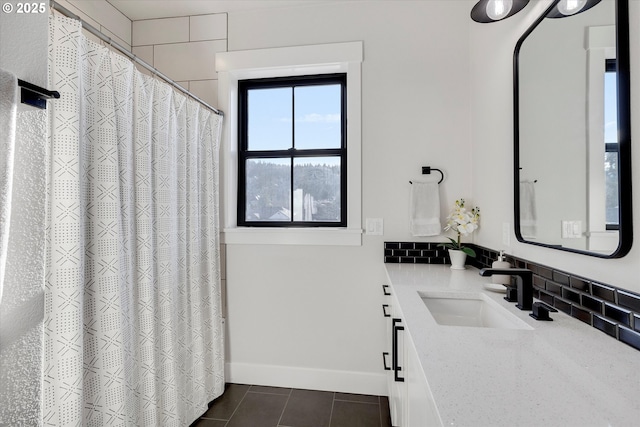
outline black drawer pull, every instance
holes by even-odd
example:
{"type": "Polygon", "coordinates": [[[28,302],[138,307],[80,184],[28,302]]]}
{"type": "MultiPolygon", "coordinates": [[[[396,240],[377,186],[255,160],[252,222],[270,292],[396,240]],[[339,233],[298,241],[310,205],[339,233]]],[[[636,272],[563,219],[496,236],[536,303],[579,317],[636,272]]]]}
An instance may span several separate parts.
{"type": "Polygon", "coordinates": [[[384,317],[391,317],[391,316],[387,311],[387,310],[389,306],[388,304],[382,304],[383,313],[384,317]]]}
{"type": "Polygon", "coordinates": [[[387,293],[387,288],[389,288],[389,285],[385,284],[382,285],[383,290],[383,294],[386,296],[390,296],[392,294],[388,292],[387,293]]]}
{"type": "Polygon", "coordinates": [[[383,359],[383,364],[384,370],[391,370],[391,368],[387,366],[386,359],[389,355],[389,353],[388,352],[384,352],[382,353],[383,359]]]}
{"type": "Polygon", "coordinates": [[[401,322],[401,319],[395,317],[392,321],[392,327],[393,331],[392,338],[392,368],[394,371],[394,380],[397,382],[404,382],[404,378],[399,376],[399,372],[402,371],[402,367],[398,364],[398,331],[403,331],[405,327],[396,324],[401,322]]]}

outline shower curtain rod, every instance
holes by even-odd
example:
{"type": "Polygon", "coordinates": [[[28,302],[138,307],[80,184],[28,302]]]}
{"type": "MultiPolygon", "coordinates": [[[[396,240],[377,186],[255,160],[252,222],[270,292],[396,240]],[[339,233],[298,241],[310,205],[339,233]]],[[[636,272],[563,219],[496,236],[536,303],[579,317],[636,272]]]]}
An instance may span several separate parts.
{"type": "Polygon", "coordinates": [[[123,54],[133,61],[135,63],[140,65],[165,81],[181,92],[200,103],[205,107],[211,110],[216,114],[224,117],[224,113],[208,104],[198,97],[179,85],[173,80],[165,75],[155,68],[139,58],[124,47],[113,40],[108,36],[104,34],[78,16],[73,13],[53,0],[50,0],[50,7],[55,10],[70,18],[75,19],[81,22],[83,28],[123,54]]]}

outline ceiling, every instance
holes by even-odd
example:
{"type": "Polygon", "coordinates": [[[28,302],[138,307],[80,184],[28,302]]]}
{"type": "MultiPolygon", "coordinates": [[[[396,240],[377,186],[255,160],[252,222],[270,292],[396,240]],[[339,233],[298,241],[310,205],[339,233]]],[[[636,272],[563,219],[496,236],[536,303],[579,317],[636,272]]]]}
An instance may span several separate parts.
{"type": "Polygon", "coordinates": [[[236,12],[260,9],[299,6],[322,3],[335,3],[345,0],[165,0],[161,1],[155,0],[106,0],[131,20],[137,20],[183,16],[230,12],[236,12]]]}

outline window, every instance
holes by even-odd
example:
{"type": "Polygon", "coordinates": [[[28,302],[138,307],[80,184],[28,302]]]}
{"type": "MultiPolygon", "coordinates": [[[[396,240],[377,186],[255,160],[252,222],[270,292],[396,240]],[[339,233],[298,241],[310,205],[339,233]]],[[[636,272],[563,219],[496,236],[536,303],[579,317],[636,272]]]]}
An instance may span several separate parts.
{"type": "Polygon", "coordinates": [[[238,197],[237,222],[239,226],[298,227],[345,227],[347,223],[346,124],[346,74],[322,75],[244,80],[238,81],[238,197]]]}
{"type": "Polygon", "coordinates": [[[617,84],[616,59],[607,59],[606,64],[604,80],[604,123],[605,127],[604,131],[605,153],[604,165],[605,171],[606,230],[615,230],[619,229],[618,176],[618,159],[619,155],[618,144],[617,96],[617,84]]]}
{"type": "Polygon", "coordinates": [[[216,54],[216,69],[218,73],[218,107],[226,112],[221,141],[221,222],[225,225],[221,237],[226,244],[240,244],[360,246],[362,242],[362,69],[364,46],[362,41],[222,52],[216,54]],[[346,122],[346,130],[343,134],[346,154],[341,160],[341,178],[346,184],[346,191],[341,187],[341,219],[346,225],[331,222],[331,226],[297,226],[293,224],[280,224],[275,221],[248,227],[245,221],[239,223],[239,207],[240,181],[247,172],[240,173],[239,166],[241,144],[239,134],[240,124],[238,111],[240,99],[239,90],[242,81],[302,76],[328,76],[336,74],[345,74],[343,118],[346,122]]]}

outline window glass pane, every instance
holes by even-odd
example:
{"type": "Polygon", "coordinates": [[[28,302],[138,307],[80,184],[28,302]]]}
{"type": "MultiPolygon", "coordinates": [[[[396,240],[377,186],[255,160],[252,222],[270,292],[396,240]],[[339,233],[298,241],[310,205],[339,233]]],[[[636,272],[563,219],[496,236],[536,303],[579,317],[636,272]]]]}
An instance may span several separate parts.
{"type": "Polygon", "coordinates": [[[617,145],[608,145],[606,149],[604,162],[605,178],[605,219],[607,225],[619,225],[618,172],[618,155],[617,150],[612,152],[611,147],[617,147],[618,137],[617,96],[617,73],[614,71],[606,71],[604,79],[604,142],[617,145]]]}
{"type": "Polygon", "coordinates": [[[291,220],[291,158],[262,158],[260,159],[247,159],[246,164],[246,201],[245,220],[250,221],[257,221],[274,222],[291,220]]]}
{"type": "Polygon", "coordinates": [[[293,203],[294,221],[340,222],[341,209],[340,180],[340,157],[306,157],[294,159],[294,192],[293,203]]]}
{"type": "Polygon", "coordinates": [[[604,121],[605,127],[604,131],[605,135],[605,143],[618,143],[617,103],[617,76],[616,72],[605,72],[604,85],[605,92],[604,100],[605,104],[604,113],[604,121]]]}
{"type": "Polygon", "coordinates": [[[295,144],[297,149],[328,148],[341,148],[341,86],[336,84],[330,85],[318,85],[295,87],[295,144]]]}
{"type": "Polygon", "coordinates": [[[619,223],[618,178],[618,152],[605,152],[605,180],[606,202],[606,224],[616,225],[619,223]]]}
{"type": "Polygon", "coordinates": [[[292,88],[270,88],[248,90],[247,96],[248,118],[247,116],[248,128],[248,150],[268,150],[287,149],[292,147],[292,88]]]}

